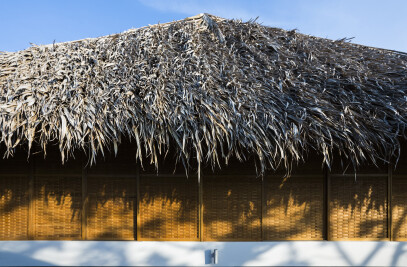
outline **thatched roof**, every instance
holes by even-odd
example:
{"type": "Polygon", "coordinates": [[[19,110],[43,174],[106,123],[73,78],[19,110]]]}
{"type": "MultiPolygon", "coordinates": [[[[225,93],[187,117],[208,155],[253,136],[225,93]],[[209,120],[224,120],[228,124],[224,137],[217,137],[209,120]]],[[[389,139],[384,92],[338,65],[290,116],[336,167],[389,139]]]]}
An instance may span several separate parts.
{"type": "Polygon", "coordinates": [[[20,143],[37,143],[45,149],[50,142],[57,141],[64,161],[73,150],[82,149],[88,151],[91,159],[108,148],[117,149],[122,135],[132,139],[139,159],[148,156],[155,163],[159,154],[165,154],[170,146],[185,164],[192,161],[217,164],[233,157],[244,159],[255,156],[262,171],[266,168],[304,159],[309,151],[314,150],[323,156],[325,162],[329,164],[335,151],[357,164],[367,159],[371,161],[386,160],[398,153],[400,137],[404,136],[407,120],[407,54],[352,44],[344,40],[334,41],[261,25],[257,23],[223,19],[205,14],[179,21],[151,26],[103,37],[42,46],[33,46],[23,51],[0,54],[0,120],[1,142],[6,148],[6,154],[11,154],[20,143]]]}

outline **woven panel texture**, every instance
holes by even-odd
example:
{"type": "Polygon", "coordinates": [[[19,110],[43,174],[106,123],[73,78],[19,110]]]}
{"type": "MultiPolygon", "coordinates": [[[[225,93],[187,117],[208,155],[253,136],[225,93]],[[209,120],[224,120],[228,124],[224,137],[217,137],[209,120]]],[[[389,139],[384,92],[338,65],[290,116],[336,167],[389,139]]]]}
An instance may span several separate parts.
{"type": "Polygon", "coordinates": [[[261,179],[248,178],[244,177],[219,177],[210,178],[206,176],[203,180],[203,234],[204,240],[241,240],[254,241],[261,240],[261,179]]]}
{"type": "Polygon", "coordinates": [[[321,174],[320,177],[291,177],[285,181],[279,177],[267,177],[265,181],[265,187],[264,191],[266,204],[264,208],[263,229],[263,240],[324,240],[323,234],[324,224],[323,220],[324,204],[324,197],[323,178],[321,174]]]}
{"type": "Polygon", "coordinates": [[[140,181],[140,202],[139,207],[140,217],[139,226],[140,232],[139,237],[143,239],[152,239],[191,240],[198,240],[199,236],[198,204],[199,202],[197,178],[163,177],[142,177],[140,181]]]}
{"type": "Polygon", "coordinates": [[[28,177],[21,177],[1,175],[0,178],[0,240],[21,240],[28,239],[28,210],[29,206],[28,191],[28,177]]]}
{"type": "Polygon", "coordinates": [[[329,228],[331,239],[381,239],[388,238],[387,207],[387,177],[357,177],[356,182],[354,177],[345,177],[335,176],[330,178],[330,204],[330,224],[329,228]]]}
{"type": "Polygon", "coordinates": [[[89,200],[87,226],[87,239],[112,240],[134,240],[136,235],[135,217],[136,213],[135,209],[136,205],[136,179],[129,177],[125,178],[115,177],[88,177],[88,194],[89,200]]]}
{"type": "Polygon", "coordinates": [[[53,239],[57,240],[72,239],[81,239],[81,206],[82,200],[81,177],[63,177],[59,175],[50,177],[35,177],[34,188],[34,239],[53,239]]]}
{"type": "Polygon", "coordinates": [[[392,219],[393,227],[392,225],[393,233],[393,240],[407,240],[407,176],[397,176],[393,176],[392,199],[392,219]]]}

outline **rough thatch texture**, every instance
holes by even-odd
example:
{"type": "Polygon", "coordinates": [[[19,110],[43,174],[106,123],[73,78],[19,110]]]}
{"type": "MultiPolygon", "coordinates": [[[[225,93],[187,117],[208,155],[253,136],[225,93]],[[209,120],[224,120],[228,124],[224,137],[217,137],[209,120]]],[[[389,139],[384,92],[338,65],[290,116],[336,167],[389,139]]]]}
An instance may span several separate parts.
{"type": "Polygon", "coordinates": [[[170,144],[185,165],[193,161],[216,164],[233,156],[243,160],[255,154],[260,164],[260,174],[265,168],[302,160],[310,150],[317,150],[329,165],[336,150],[357,165],[364,160],[386,160],[397,154],[400,136],[404,136],[407,119],[407,54],[351,44],[343,40],[334,41],[263,26],[256,23],[221,19],[205,13],[185,20],[141,28],[110,36],[44,46],[33,46],[23,51],[0,54],[0,121],[1,141],[7,148],[8,155],[20,143],[39,143],[43,148],[54,139],[58,141],[63,159],[78,147],[88,152],[91,159],[110,146],[116,150],[122,136],[129,136],[136,141],[138,159],[147,156],[157,163],[157,157],[168,150],[170,144]]]}

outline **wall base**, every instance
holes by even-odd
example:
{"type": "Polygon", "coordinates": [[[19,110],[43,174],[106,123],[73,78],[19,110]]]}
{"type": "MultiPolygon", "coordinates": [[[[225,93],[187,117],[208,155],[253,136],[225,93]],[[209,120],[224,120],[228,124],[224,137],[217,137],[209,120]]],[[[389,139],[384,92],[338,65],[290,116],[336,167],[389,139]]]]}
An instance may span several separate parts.
{"type": "Polygon", "coordinates": [[[0,241],[0,266],[29,266],[67,265],[90,266],[94,265],[113,266],[133,266],[144,265],[173,266],[177,265],[200,266],[211,266],[210,254],[214,249],[218,249],[219,255],[219,266],[271,266],[275,265],[282,266],[350,266],[354,265],[361,266],[407,266],[407,242],[337,242],[293,241],[271,242],[147,242],[125,241],[14,241],[0,241]]]}

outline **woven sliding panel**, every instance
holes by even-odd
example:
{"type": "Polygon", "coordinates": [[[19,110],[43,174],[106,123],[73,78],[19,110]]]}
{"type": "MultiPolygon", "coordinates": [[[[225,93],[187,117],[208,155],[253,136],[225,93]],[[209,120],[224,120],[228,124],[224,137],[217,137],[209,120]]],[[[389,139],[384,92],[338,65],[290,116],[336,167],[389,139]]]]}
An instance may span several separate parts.
{"type": "Polygon", "coordinates": [[[249,177],[230,176],[232,177],[213,176],[213,177],[203,177],[203,239],[206,241],[214,240],[231,241],[235,240],[248,241],[256,241],[261,240],[261,179],[257,179],[249,177]]]}
{"type": "Polygon", "coordinates": [[[263,240],[324,240],[324,183],[321,169],[318,174],[311,176],[292,176],[285,180],[280,176],[270,176],[265,178],[264,183],[264,188],[265,202],[263,218],[263,240]]]}
{"type": "Polygon", "coordinates": [[[198,213],[199,193],[197,179],[196,177],[176,177],[166,176],[162,177],[146,176],[142,175],[140,179],[139,225],[139,240],[199,240],[199,221],[198,213]]]}
{"type": "Polygon", "coordinates": [[[87,216],[87,239],[94,240],[134,240],[136,235],[136,177],[120,177],[112,175],[107,177],[93,176],[89,176],[87,186],[89,202],[87,216]]]}
{"type": "Polygon", "coordinates": [[[402,241],[407,241],[407,164],[407,142],[401,142],[401,154],[395,169],[392,172],[392,200],[391,204],[392,210],[392,236],[393,240],[402,241]]]}
{"type": "Polygon", "coordinates": [[[407,175],[393,175],[392,182],[393,180],[392,187],[392,231],[394,240],[405,241],[407,240],[407,175]]]}
{"type": "Polygon", "coordinates": [[[407,165],[405,164],[407,161],[407,145],[405,141],[402,145],[401,155],[395,170],[393,170],[392,181],[392,236],[393,240],[402,241],[407,241],[407,165]]]}
{"type": "Polygon", "coordinates": [[[29,180],[27,176],[9,176],[2,174],[0,176],[0,240],[24,240],[28,239],[28,218],[29,196],[28,192],[29,180]]]}
{"type": "Polygon", "coordinates": [[[36,176],[34,183],[34,239],[75,240],[81,239],[81,214],[82,192],[82,185],[81,177],[56,175],[48,176],[36,176]]]}
{"type": "Polygon", "coordinates": [[[351,176],[331,175],[329,183],[329,219],[330,223],[329,228],[329,238],[332,240],[350,240],[354,239],[369,240],[388,239],[387,182],[387,177],[358,175],[355,181],[355,177],[351,176]]]}

